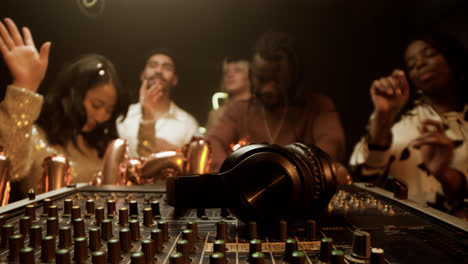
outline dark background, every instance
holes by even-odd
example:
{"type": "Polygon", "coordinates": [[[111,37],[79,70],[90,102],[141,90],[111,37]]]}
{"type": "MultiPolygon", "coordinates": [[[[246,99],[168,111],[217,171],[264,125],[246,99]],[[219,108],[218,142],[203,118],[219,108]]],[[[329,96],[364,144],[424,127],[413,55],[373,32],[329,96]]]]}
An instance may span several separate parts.
{"type": "MultiPolygon", "coordinates": [[[[402,67],[404,43],[408,36],[421,29],[442,28],[454,34],[468,46],[468,11],[466,1],[448,0],[395,0],[391,1],[375,0],[293,0],[287,1],[259,0],[41,0],[0,0],[0,17],[12,17],[20,26],[27,26],[31,29],[37,46],[46,41],[53,41],[48,73],[41,90],[46,87],[65,63],[84,53],[100,53],[112,60],[116,65],[125,85],[133,91],[133,98],[135,102],[139,85],[138,78],[148,52],[155,48],[169,48],[175,54],[180,81],[172,94],[174,101],[196,117],[200,124],[204,124],[211,105],[211,95],[219,89],[222,58],[227,55],[244,55],[250,57],[253,44],[259,35],[268,30],[285,31],[295,38],[305,66],[305,85],[308,90],[322,92],[333,98],[341,115],[347,138],[347,149],[348,153],[363,132],[366,121],[372,109],[368,91],[372,80],[388,74],[396,67],[402,67]],[[87,8],[82,4],[97,1],[95,6],[87,8]]],[[[2,60],[0,64],[0,82],[2,95],[11,78],[2,60]]]]}

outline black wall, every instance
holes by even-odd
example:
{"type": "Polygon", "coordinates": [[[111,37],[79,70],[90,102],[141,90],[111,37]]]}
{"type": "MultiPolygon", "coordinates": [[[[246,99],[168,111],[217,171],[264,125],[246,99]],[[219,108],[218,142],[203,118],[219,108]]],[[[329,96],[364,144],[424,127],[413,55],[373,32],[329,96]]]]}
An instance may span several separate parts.
{"type": "MultiPolygon", "coordinates": [[[[125,85],[137,95],[139,84],[138,78],[148,52],[155,47],[167,47],[177,54],[177,66],[180,78],[179,86],[173,91],[173,98],[178,105],[192,113],[203,125],[211,105],[211,95],[218,90],[221,72],[221,63],[223,56],[231,54],[244,54],[250,57],[252,44],[262,32],[272,29],[286,31],[296,39],[305,65],[306,89],[324,92],[333,98],[341,114],[347,137],[348,153],[362,133],[369,114],[372,109],[368,91],[370,83],[375,79],[388,74],[396,67],[403,67],[402,51],[405,38],[417,29],[440,27],[446,29],[468,44],[468,10],[463,1],[449,0],[386,1],[380,0],[292,0],[286,1],[258,0],[41,0],[0,0],[0,17],[12,17],[19,25],[31,27],[37,46],[47,40],[52,41],[52,49],[48,74],[43,86],[47,86],[64,63],[84,53],[100,53],[111,59],[117,66],[125,85]],[[88,9],[88,16],[79,5],[97,1],[97,5],[88,9]]],[[[3,61],[0,70],[1,92],[11,80],[3,61]]]]}

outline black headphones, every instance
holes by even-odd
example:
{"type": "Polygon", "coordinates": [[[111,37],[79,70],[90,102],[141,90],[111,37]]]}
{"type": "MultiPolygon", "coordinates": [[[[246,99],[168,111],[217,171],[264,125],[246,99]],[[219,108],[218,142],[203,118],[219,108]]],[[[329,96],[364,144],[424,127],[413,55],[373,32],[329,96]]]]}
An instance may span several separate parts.
{"type": "Polygon", "coordinates": [[[243,147],[232,153],[223,163],[218,174],[209,174],[171,177],[166,180],[167,203],[172,206],[186,208],[227,208],[236,216],[245,222],[253,220],[258,221],[274,221],[291,217],[311,216],[325,208],[336,191],[336,183],[333,166],[330,157],[323,151],[317,147],[297,143],[282,147],[277,145],[255,144],[243,147]]]}

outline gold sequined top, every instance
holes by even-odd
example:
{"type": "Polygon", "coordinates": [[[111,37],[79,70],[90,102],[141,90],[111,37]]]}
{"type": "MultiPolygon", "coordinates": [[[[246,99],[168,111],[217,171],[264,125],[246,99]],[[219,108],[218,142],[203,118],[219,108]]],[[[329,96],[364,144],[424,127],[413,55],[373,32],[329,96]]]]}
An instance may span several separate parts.
{"type": "Polygon", "coordinates": [[[0,104],[0,146],[4,146],[4,152],[10,160],[12,165],[11,176],[13,181],[18,183],[18,189],[24,197],[30,188],[35,188],[38,184],[41,178],[43,171],[42,164],[45,158],[54,154],[61,154],[65,155],[69,158],[72,177],[72,182],[89,182],[98,171],[102,169],[103,164],[103,160],[99,157],[96,149],[87,145],[81,135],[77,139],[77,143],[79,150],[70,142],[65,146],[48,144],[46,135],[43,129],[33,123],[38,119],[42,106],[43,100],[42,96],[28,90],[11,85],[8,86],[4,100],[0,104]]]}

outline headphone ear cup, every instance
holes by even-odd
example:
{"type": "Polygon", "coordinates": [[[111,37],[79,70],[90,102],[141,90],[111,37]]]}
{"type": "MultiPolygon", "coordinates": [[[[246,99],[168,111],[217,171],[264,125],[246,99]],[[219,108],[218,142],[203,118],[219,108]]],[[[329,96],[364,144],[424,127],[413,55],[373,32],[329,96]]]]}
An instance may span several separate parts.
{"type": "Polygon", "coordinates": [[[321,209],[327,205],[329,201],[336,191],[336,183],[334,173],[334,166],[328,154],[316,146],[311,146],[300,143],[295,143],[284,147],[298,157],[298,164],[301,168],[303,178],[304,198],[304,205],[308,208],[321,209]]]}
{"type": "Polygon", "coordinates": [[[220,172],[225,172],[230,170],[240,163],[241,161],[250,156],[256,153],[267,151],[271,149],[271,145],[261,144],[250,144],[252,145],[245,146],[235,151],[228,156],[223,163],[220,168],[220,172]]]}

